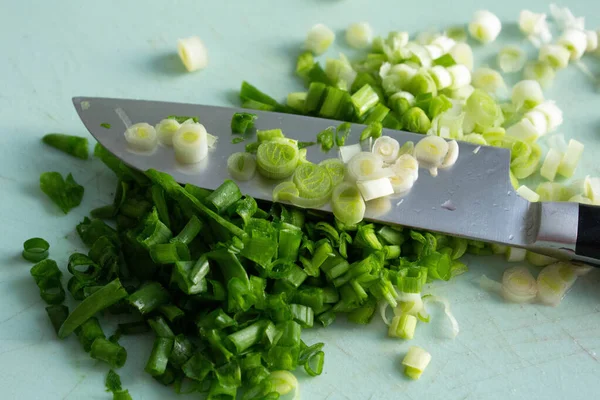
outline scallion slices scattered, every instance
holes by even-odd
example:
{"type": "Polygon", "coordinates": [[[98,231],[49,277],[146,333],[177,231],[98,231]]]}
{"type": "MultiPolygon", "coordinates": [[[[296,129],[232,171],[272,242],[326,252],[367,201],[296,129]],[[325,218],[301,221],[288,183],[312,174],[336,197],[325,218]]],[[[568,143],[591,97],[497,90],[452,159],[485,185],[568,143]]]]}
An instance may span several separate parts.
{"type": "Polygon", "coordinates": [[[204,69],[208,63],[208,55],[207,50],[202,40],[196,36],[192,36],[187,38],[179,39],[177,44],[178,48],[178,53],[181,60],[188,72],[192,72],[197,70],[204,69]]]}

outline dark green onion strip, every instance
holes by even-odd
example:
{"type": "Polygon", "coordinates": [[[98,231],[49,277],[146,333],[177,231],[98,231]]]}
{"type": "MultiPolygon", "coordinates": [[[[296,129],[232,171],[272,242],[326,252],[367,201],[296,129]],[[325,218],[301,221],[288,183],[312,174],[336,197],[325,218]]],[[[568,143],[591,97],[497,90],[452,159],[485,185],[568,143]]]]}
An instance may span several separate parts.
{"type": "Polygon", "coordinates": [[[84,188],[76,182],[71,174],[68,174],[66,180],[57,172],[45,172],[40,177],[40,187],[43,192],[66,214],[73,208],[80,204],[84,193],[84,188]]]}
{"type": "Polygon", "coordinates": [[[33,262],[38,262],[43,260],[47,258],[49,254],[48,250],[50,246],[48,242],[41,238],[36,238],[27,239],[23,245],[24,248],[22,252],[22,256],[25,260],[33,262]]]}
{"type": "Polygon", "coordinates": [[[34,279],[40,291],[41,298],[49,304],[59,304],[63,302],[65,298],[65,292],[60,279],[62,275],[55,261],[50,259],[45,259],[36,264],[31,268],[30,273],[34,279]]]}
{"type": "Polygon", "coordinates": [[[103,361],[109,364],[113,368],[120,368],[125,364],[127,357],[127,351],[123,347],[104,338],[99,337],[93,341],[91,347],[90,356],[95,359],[103,361]]]}
{"type": "Polygon", "coordinates": [[[72,156],[82,159],[87,160],[89,155],[88,144],[87,138],[56,133],[52,133],[44,136],[42,140],[46,144],[64,152],[72,156]]]}
{"type": "Polygon", "coordinates": [[[232,118],[231,123],[231,127],[232,133],[243,134],[247,133],[248,130],[252,129],[254,125],[254,121],[257,119],[257,115],[249,113],[241,112],[243,113],[235,113],[232,118]]]}

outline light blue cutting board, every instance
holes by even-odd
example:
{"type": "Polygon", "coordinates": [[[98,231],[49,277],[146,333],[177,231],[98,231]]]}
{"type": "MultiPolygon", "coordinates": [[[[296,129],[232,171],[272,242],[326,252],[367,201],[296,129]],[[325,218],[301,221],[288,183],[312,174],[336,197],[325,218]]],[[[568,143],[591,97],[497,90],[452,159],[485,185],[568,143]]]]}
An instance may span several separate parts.
{"type": "MultiPolygon", "coordinates": [[[[544,11],[549,4],[542,1],[370,1],[366,0],[240,1],[62,1],[1,0],[0,9],[0,221],[0,399],[108,399],[103,382],[107,367],[88,358],[74,337],[59,343],[50,325],[26,263],[18,256],[24,239],[37,235],[50,240],[52,257],[64,266],[69,253],[83,248],[73,228],[91,208],[109,203],[115,179],[96,159],[85,162],[71,159],[41,145],[40,137],[48,132],[88,135],[70,104],[72,95],[127,97],[223,105],[231,105],[244,78],[276,97],[303,88],[293,76],[294,58],[308,28],[321,21],[338,31],[338,42],[327,55],[351,51],[344,46],[342,30],[351,22],[369,21],[380,35],[393,29],[413,32],[466,22],[477,8],[490,8],[504,21],[516,21],[521,7],[544,11]],[[49,170],[71,173],[86,189],[83,204],[65,217],[38,190],[39,173],[49,170]],[[176,39],[198,34],[208,46],[210,62],[206,71],[186,74],[175,55],[176,39]]],[[[483,273],[499,280],[503,263],[493,258],[469,258],[470,272],[449,283],[434,285],[435,293],[449,297],[462,331],[454,341],[439,336],[445,320],[438,313],[429,325],[419,325],[417,338],[410,343],[386,338],[384,325],[378,321],[365,328],[340,322],[329,328],[306,331],[306,342],[325,341],[326,361],[323,376],[309,379],[299,370],[303,399],[426,399],[430,400],[595,399],[600,397],[600,365],[596,351],[600,351],[600,281],[596,272],[579,281],[559,308],[507,304],[480,289],[473,281],[483,273]],[[410,382],[402,376],[400,360],[410,344],[421,345],[431,352],[433,360],[420,382],[410,382]]],[[[579,174],[600,174],[600,96],[574,67],[559,73],[555,86],[546,92],[566,113],[562,132],[587,144],[579,174]]],[[[176,396],[142,372],[152,341],[135,338],[123,338],[130,357],[121,372],[123,383],[137,400],[170,398],[176,396]]],[[[586,0],[569,1],[576,15],[587,15],[590,29],[600,26],[600,3],[586,0]]],[[[496,43],[480,52],[490,66],[500,45],[496,43]]],[[[521,40],[513,23],[505,25],[504,38],[521,40]]],[[[600,60],[587,58],[588,66],[598,73],[600,60]]]]}

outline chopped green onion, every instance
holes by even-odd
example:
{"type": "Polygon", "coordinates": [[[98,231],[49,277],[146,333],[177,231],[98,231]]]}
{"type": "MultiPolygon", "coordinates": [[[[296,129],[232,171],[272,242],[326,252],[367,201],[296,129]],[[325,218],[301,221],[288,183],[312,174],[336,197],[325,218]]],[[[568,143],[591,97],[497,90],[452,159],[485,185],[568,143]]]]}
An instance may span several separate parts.
{"type": "Polygon", "coordinates": [[[106,338],[97,318],[96,317],[92,317],[86,321],[75,331],[77,336],[85,351],[88,352],[90,351],[93,343],[97,338],[106,338]]]}
{"type": "Polygon", "coordinates": [[[43,260],[47,258],[49,254],[48,250],[50,246],[48,242],[41,238],[31,238],[26,240],[23,245],[24,249],[22,252],[22,256],[25,260],[33,262],[38,262],[43,260]]]}
{"type": "Polygon", "coordinates": [[[162,120],[156,125],[155,129],[160,143],[167,146],[173,146],[173,137],[176,132],[180,129],[181,123],[177,119],[173,118],[167,118],[162,120]]]}
{"type": "Polygon", "coordinates": [[[496,71],[492,69],[488,68],[480,68],[473,72],[472,79],[472,85],[477,89],[481,89],[488,93],[493,94],[497,93],[498,91],[506,88],[506,85],[501,75],[496,71]]]}
{"type": "Polygon", "coordinates": [[[543,267],[557,262],[558,260],[552,257],[542,254],[535,253],[530,251],[527,251],[526,258],[527,261],[531,264],[535,266],[543,267]]]}
{"type": "Polygon", "coordinates": [[[509,268],[504,271],[502,282],[502,293],[504,298],[508,301],[519,303],[524,303],[532,301],[537,295],[538,287],[537,289],[536,281],[526,267],[520,266],[509,268]]]}
{"type": "Polygon", "coordinates": [[[124,134],[127,143],[130,149],[141,152],[152,152],[156,147],[158,143],[156,128],[146,123],[137,123],[127,128],[124,134]]]}
{"type": "Polygon", "coordinates": [[[204,126],[198,123],[183,123],[180,128],[173,136],[172,142],[175,153],[175,157],[177,161],[183,164],[192,164],[197,163],[207,157],[208,153],[208,134],[204,126]]]}
{"type": "Polygon", "coordinates": [[[256,160],[254,156],[246,152],[239,152],[237,153],[233,153],[228,159],[227,163],[229,172],[234,179],[240,181],[247,181],[253,178],[256,170],[256,160]]]}
{"type": "Polygon", "coordinates": [[[78,206],[81,202],[84,192],[84,187],[80,185],[76,182],[71,174],[68,174],[66,180],[57,172],[45,172],[40,177],[40,189],[66,214],[73,208],[78,206]]]}
{"type": "Polygon", "coordinates": [[[586,34],[583,30],[577,29],[568,29],[562,33],[564,34],[558,39],[558,44],[562,46],[568,50],[570,54],[570,60],[576,61],[580,59],[585,52],[587,47],[587,38],[586,34]]]}
{"type": "Polygon", "coordinates": [[[367,113],[371,109],[379,102],[379,97],[378,95],[369,84],[365,84],[365,85],[352,95],[351,98],[352,103],[356,111],[357,116],[361,117],[367,113]]]}
{"type": "Polygon", "coordinates": [[[101,123],[100,126],[106,129],[110,129],[111,128],[111,124],[109,123],[101,123]]]}
{"type": "Polygon", "coordinates": [[[350,133],[351,129],[351,124],[347,122],[340,124],[336,129],[336,136],[335,140],[337,147],[344,146],[344,145],[350,133]]]}
{"type": "Polygon", "coordinates": [[[523,72],[524,79],[530,80],[534,80],[538,82],[542,88],[546,88],[551,85],[555,77],[555,70],[548,63],[539,61],[535,61],[527,63],[527,64],[523,72]]]}
{"type": "Polygon", "coordinates": [[[324,167],[327,172],[328,172],[332,182],[332,187],[336,186],[344,180],[345,170],[345,166],[343,161],[338,159],[327,159],[318,164],[319,166],[324,167]]]}
{"type": "Polygon", "coordinates": [[[412,107],[402,115],[401,121],[403,128],[411,132],[419,133],[424,134],[428,131],[431,126],[431,122],[425,111],[420,108],[416,107],[412,107]]]}
{"type": "Polygon", "coordinates": [[[150,356],[146,364],[145,369],[146,372],[153,376],[157,376],[161,375],[165,372],[169,358],[173,349],[174,340],[170,338],[157,337],[154,342],[150,356]]]}
{"type": "Polygon", "coordinates": [[[108,340],[100,336],[99,338],[95,339],[91,346],[90,354],[92,358],[106,362],[113,368],[120,368],[125,364],[127,357],[127,351],[123,347],[108,340]]]}
{"type": "Polygon", "coordinates": [[[365,139],[371,138],[375,138],[375,139],[381,136],[383,127],[381,123],[382,122],[371,122],[373,123],[369,123],[367,127],[361,132],[360,141],[367,140],[365,139]]]}
{"type": "Polygon", "coordinates": [[[561,152],[553,148],[551,148],[546,155],[544,161],[540,170],[540,175],[550,181],[554,181],[557,172],[563,156],[561,152]]]}
{"type": "Polygon", "coordinates": [[[299,113],[303,113],[307,96],[307,92],[293,92],[288,94],[286,102],[287,105],[299,113]]]}
{"type": "Polygon", "coordinates": [[[421,348],[416,346],[411,346],[408,351],[401,364],[405,367],[404,373],[411,379],[416,380],[420,378],[423,372],[431,361],[431,356],[428,352],[421,348]]]}
{"type": "Polygon", "coordinates": [[[299,159],[298,146],[286,139],[280,139],[261,143],[258,149],[256,157],[258,172],[266,178],[275,179],[281,179],[286,178],[292,175],[298,164],[299,159]]]}
{"type": "Polygon", "coordinates": [[[373,36],[373,32],[371,27],[368,23],[364,22],[354,23],[349,25],[346,31],[346,36],[345,34],[346,41],[350,46],[354,48],[359,49],[365,48],[369,46],[372,40],[373,36]]]}
{"type": "Polygon", "coordinates": [[[244,134],[254,127],[254,122],[257,118],[256,114],[241,112],[239,113],[235,113],[232,118],[231,123],[231,127],[232,133],[244,134]]]}
{"type": "Polygon", "coordinates": [[[391,183],[390,178],[386,177],[370,180],[358,181],[357,186],[364,200],[368,201],[376,199],[387,196],[394,193],[394,188],[391,183]]]}
{"type": "Polygon", "coordinates": [[[316,55],[323,54],[329,47],[335,39],[335,35],[332,30],[323,24],[317,24],[310,29],[305,40],[304,47],[312,52],[316,55]]]}
{"type": "Polygon", "coordinates": [[[535,192],[528,187],[524,185],[522,185],[516,190],[519,195],[525,199],[530,202],[536,202],[540,200],[540,195],[535,192]]]}
{"type": "Polygon", "coordinates": [[[475,12],[471,21],[468,27],[470,35],[475,39],[483,43],[489,43],[494,41],[500,33],[502,26],[498,17],[489,11],[485,10],[481,10],[475,12]]]}
{"type": "MultiPolygon", "coordinates": [[[[44,143],[75,157],[85,160],[88,160],[88,142],[87,138],[56,133],[55,133],[45,135],[42,139],[44,143]]],[[[109,129],[110,125],[108,125],[109,129]]]]}
{"type": "Polygon", "coordinates": [[[464,27],[462,26],[454,26],[447,28],[444,32],[445,36],[454,40],[457,42],[465,42],[467,39],[467,33],[464,27]]]}
{"type": "Polygon", "coordinates": [[[65,293],[60,280],[61,275],[62,275],[55,261],[50,259],[44,259],[33,266],[30,270],[30,274],[34,279],[40,291],[40,297],[49,304],[59,304],[63,302],[65,298],[65,293]]]}
{"type": "Polygon", "coordinates": [[[274,371],[266,378],[273,386],[273,390],[280,395],[283,396],[293,391],[295,393],[292,398],[295,399],[297,398],[297,394],[299,390],[299,384],[297,379],[291,372],[282,370],[280,371],[274,371]]]}
{"type": "Polygon", "coordinates": [[[545,267],[538,275],[537,280],[538,298],[542,303],[553,306],[557,306],[576,280],[577,276],[571,264],[567,262],[559,262],[545,267]]]}
{"type": "Polygon", "coordinates": [[[362,148],[360,144],[355,144],[351,145],[343,146],[339,147],[339,155],[342,162],[343,163],[348,163],[354,156],[362,151],[362,148]]]}
{"type": "Polygon", "coordinates": [[[352,182],[376,179],[393,175],[391,170],[384,168],[384,162],[382,158],[371,152],[361,152],[354,156],[347,164],[347,171],[348,177],[352,182]]]}
{"type": "Polygon", "coordinates": [[[427,136],[416,143],[414,151],[415,157],[420,163],[424,163],[427,168],[437,168],[442,165],[448,152],[449,148],[448,142],[437,136],[427,136]]]}
{"type": "Polygon", "coordinates": [[[403,314],[400,316],[396,316],[393,318],[388,330],[388,336],[392,337],[396,337],[408,340],[413,339],[416,327],[417,322],[417,318],[413,315],[407,314],[403,314]]]}
{"type": "Polygon", "coordinates": [[[328,152],[334,145],[335,131],[335,127],[329,127],[317,134],[317,141],[321,146],[321,150],[324,152],[328,152]]]}
{"type": "Polygon", "coordinates": [[[503,72],[508,73],[517,72],[521,70],[524,66],[527,59],[525,52],[519,47],[510,45],[512,46],[504,46],[499,52],[497,56],[497,63],[499,67],[503,72]]]}
{"type": "Polygon", "coordinates": [[[55,305],[50,305],[45,308],[52,325],[54,329],[57,334],[61,326],[67,318],[69,313],[69,310],[67,306],[60,304],[53,304],[55,305]]]}
{"type": "Polygon", "coordinates": [[[207,50],[202,40],[196,36],[192,36],[186,38],[178,39],[177,46],[179,56],[187,71],[190,72],[203,69],[208,65],[208,57],[207,50]]]}
{"type": "Polygon", "coordinates": [[[459,42],[451,49],[449,53],[453,58],[457,64],[461,64],[466,66],[469,70],[473,70],[473,53],[471,47],[466,43],[461,43],[459,42]]]}
{"type": "Polygon", "coordinates": [[[332,201],[331,199],[333,213],[336,219],[347,225],[354,225],[363,220],[366,207],[365,203],[356,185],[344,182],[335,187],[332,194],[332,201]]]}
{"type": "Polygon", "coordinates": [[[150,247],[150,256],[155,263],[160,264],[172,264],[178,261],[187,261],[189,258],[189,251],[185,243],[179,242],[174,242],[172,243],[156,244],[150,247]]]}
{"type": "Polygon", "coordinates": [[[509,262],[517,262],[524,261],[526,256],[526,250],[521,248],[512,247],[508,247],[506,250],[506,260],[509,262]]]}
{"type": "Polygon", "coordinates": [[[560,45],[554,44],[546,44],[541,47],[539,52],[538,59],[540,62],[549,64],[553,69],[562,69],[568,66],[570,55],[569,50],[564,47],[560,45]]]}
{"type": "Polygon", "coordinates": [[[166,118],[169,119],[174,120],[180,124],[187,123],[185,122],[192,123],[198,123],[200,120],[198,116],[194,116],[176,115],[170,115],[166,118]]]}
{"type": "Polygon", "coordinates": [[[584,149],[584,145],[580,142],[574,139],[571,139],[559,165],[557,173],[566,178],[572,177],[578,164],[584,149]]]}
{"type": "Polygon", "coordinates": [[[152,282],[142,287],[128,297],[128,302],[137,309],[140,313],[145,314],[149,313],[156,309],[160,306],[169,303],[169,293],[157,282],[152,282]]]}
{"type": "Polygon", "coordinates": [[[321,199],[326,202],[331,194],[332,188],[332,181],[328,171],[324,168],[318,165],[310,163],[303,163],[298,166],[294,172],[292,179],[299,192],[299,196],[309,199],[321,199]]]}
{"type": "Polygon", "coordinates": [[[308,73],[313,67],[315,63],[313,55],[310,51],[304,51],[299,55],[297,59],[296,70],[296,74],[300,77],[305,79],[308,78],[308,73]]]}
{"type": "Polygon", "coordinates": [[[390,164],[394,163],[398,157],[398,153],[400,148],[400,145],[398,141],[388,136],[381,136],[374,141],[372,152],[381,157],[384,162],[390,164]]]}

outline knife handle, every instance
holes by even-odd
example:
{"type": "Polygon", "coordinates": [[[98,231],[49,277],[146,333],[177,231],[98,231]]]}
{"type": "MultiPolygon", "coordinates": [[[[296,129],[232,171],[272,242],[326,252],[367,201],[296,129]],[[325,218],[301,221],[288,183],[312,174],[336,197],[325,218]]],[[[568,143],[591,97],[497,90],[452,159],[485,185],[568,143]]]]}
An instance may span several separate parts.
{"type": "Polygon", "coordinates": [[[579,204],[578,223],[578,227],[575,253],[579,256],[595,259],[596,263],[600,263],[600,207],[583,204],[579,204]]]}

